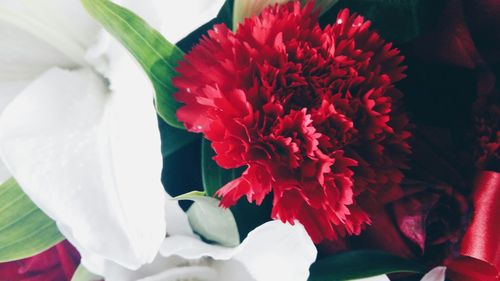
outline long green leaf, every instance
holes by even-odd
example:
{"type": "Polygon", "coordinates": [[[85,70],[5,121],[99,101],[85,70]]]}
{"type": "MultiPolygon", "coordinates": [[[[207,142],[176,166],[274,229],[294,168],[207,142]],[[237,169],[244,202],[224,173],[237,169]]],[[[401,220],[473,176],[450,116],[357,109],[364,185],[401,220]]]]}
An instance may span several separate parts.
{"type": "Polygon", "coordinates": [[[0,186],[0,262],[4,262],[16,260],[32,256],[48,249],[65,239],[60,233],[54,221],[45,215],[27,196],[18,185],[14,179],[9,179],[0,186]]]}
{"type": "Polygon", "coordinates": [[[177,200],[192,200],[194,202],[188,210],[187,213],[189,221],[193,229],[194,230],[208,240],[215,242],[218,244],[229,247],[234,247],[240,244],[239,234],[235,219],[233,215],[229,209],[219,207],[219,201],[215,198],[204,196],[204,192],[195,191],[173,198],[177,200]]]}
{"type": "Polygon", "coordinates": [[[169,42],[157,31],[151,27],[142,19],[132,12],[107,0],[82,0],[83,5],[92,16],[98,21],[116,38],[126,47],[141,65],[149,77],[152,82],[156,92],[156,105],[158,113],[169,125],[181,129],[185,128],[177,119],[175,115],[179,105],[174,99],[172,95],[176,91],[171,82],[172,79],[176,74],[175,68],[177,64],[183,57],[184,53],[174,45],[169,42]]]}
{"type": "Polygon", "coordinates": [[[213,196],[216,192],[220,188],[230,181],[234,179],[242,173],[235,169],[224,169],[217,165],[217,163],[211,158],[216,154],[210,146],[210,142],[203,138],[202,145],[202,155],[201,159],[202,165],[202,175],[203,185],[205,192],[208,196],[213,196]]]}
{"type": "Polygon", "coordinates": [[[407,272],[420,273],[424,270],[423,266],[411,261],[405,259],[385,252],[369,250],[364,250],[360,251],[352,251],[339,254],[317,261],[311,267],[310,271],[311,273],[309,281],[338,281],[356,279],[391,273],[402,272],[407,272]]]}

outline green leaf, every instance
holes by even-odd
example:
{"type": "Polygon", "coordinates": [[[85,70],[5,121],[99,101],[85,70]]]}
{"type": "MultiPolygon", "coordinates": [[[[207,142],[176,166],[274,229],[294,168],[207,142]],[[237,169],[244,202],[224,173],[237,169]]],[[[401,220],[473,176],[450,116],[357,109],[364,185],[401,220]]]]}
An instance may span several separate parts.
{"type": "Polygon", "coordinates": [[[73,275],[71,281],[98,281],[103,280],[103,278],[99,276],[94,274],[87,270],[84,266],[80,264],[73,275]]]}
{"type": "Polygon", "coordinates": [[[336,17],[338,10],[342,8],[348,8],[353,12],[357,12],[366,18],[372,21],[373,27],[381,34],[383,38],[395,43],[405,43],[415,38],[423,32],[432,28],[437,21],[444,2],[441,0],[342,0],[336,5],[335,9],[331,9],[323,18],[328,18],[327,23],[333,23],[336,17]]]}
{"type": "Polygon", "coordinates": [[[107,0],[81,0],[84,6],[91,15],[98,21],[116,38],[125,46],[141,65],[149,77],[153,84],[156,94],[156,104],[157,112],[165,122],[172,126],[181,129],[185,128],[177,119],[175,115],[179,105],[172,96],[176,91],[171,82],[172,79],[176,74],[175,68],[179,60],[182,60],[184,53],[174,45],[169,42],[157,31],[151,27],[142,19],[132,12],[107,0]]]}
{"type": "Polygon", "coordinates": [[[364,250],[360,251],[352,251],[339,254],[317,261],[310,268],[311,275],[308,281],[335,281],[357,279],[386,274],[400,272],[408,272],[419,273],[423,272],[424,267],[414,262],[385,252],[370,250],[364,250]]]}
{"type": "Polygon", "coordinates": [[[173,199],[180,200],[192,200],[194,202],[188,210],[187,213],[189,221],[194,231],[201,235],[206,239],[227,247],[234,247],[240,244],[238,229],[233,215],[229,209],[219,207],[219,201],[215,198],[204,196],[205,193],[200,191],[194,191],[176,197],[173,199]]]}
{"type": "Polygon", "coordinates": [[[0,262],[6,262],[20,259],[32,256],[44,251],[64,240],[54,221],[44,214],[28,197],[21,189],[18,185],[15,180],[11,178],[0,186],[0,262]]]}
{"type": "Polygon", "coordinates": [[[162,155],[164,158],[169,156],[175,152],[180,149],[199,138],[199,135],[187,132],[188,131],[178,129],[170,126],[161,120],[159,122],[159,126],[161,138],[161,145],[162,155]]]}
{"type": "Polygon", "coordinates": [[[216,154],[210,146],[210,142],[203,138],[202,145],[202,155],[201,159],[202,165],[202,176],[203,186],[205,191],[208,196],[213,196],[216,192],[219,189],[227,183],[239,176],[242,173],[236,169],[224,169],[217,165],[217,163],[211,158],[216,154]]]}

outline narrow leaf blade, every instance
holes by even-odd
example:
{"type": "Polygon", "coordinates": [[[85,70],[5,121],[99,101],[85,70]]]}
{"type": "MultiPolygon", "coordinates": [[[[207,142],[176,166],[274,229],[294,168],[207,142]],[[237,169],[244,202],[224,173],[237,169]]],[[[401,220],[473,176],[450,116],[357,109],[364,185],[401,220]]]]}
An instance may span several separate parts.
{"type": "Polygon", "coordinates": [[[65,239],[59,231],[54,221],[44,214],[27,196],[21,189],[13,178],[0,185],[0,262],[6,262],[21,259],[35,255],[46,250],[65,239]]]}
{"type": "Polygon", "coordinates": [[[419,273],[423,271],[423,266],[414,262],[385,252],[370,250],[363,250],[361,251],[352,251],[339,254],[317,261],[310,268],[311,273],[309,281],[324,281],[345,280],[365,278],[384,274],[400,272],[408,272],[419,273]]]}
{"type": "Polygon", "coordinates": [[[142,19],[132,12],[108,0],[81,0],[84,6],[90,14],[99,22],[117,39],[125,46],[141,65],[152,82],[156,93],[156,105],[158,113],[165,122],[172,126],[181,129],[185,128],[177,119],[175,114],[179,105],[172,96],[176,91],[171,82],[171,78],[176,75],[175,68],[178,62],[183,58],[184,54],[179,48],[169,42],[157,31],[151,27],[142,19]]]}

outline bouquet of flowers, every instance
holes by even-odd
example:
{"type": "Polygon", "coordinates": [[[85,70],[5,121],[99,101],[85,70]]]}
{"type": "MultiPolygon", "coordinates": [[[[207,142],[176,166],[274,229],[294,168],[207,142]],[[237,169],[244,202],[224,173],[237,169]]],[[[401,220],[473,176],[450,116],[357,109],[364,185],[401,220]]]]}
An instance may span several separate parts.
{"type": "Polygon", "coordinates": [[[0,5],[0,157],[0,281],[135,281],[216,281],[324,281],[347,280],[500,281],[500,151],[500,3],[496,0],[199,0],[168,1],[150,0],[1,0],[0,5]]]}

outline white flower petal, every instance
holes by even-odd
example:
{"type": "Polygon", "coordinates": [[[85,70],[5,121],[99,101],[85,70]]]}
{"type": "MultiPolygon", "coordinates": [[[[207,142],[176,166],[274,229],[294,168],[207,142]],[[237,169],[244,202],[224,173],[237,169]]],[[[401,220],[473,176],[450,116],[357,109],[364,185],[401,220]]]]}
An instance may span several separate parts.
{"type": "Polygon", "coordinates": [[[294,226],[285,224],[280,221],[272,221],[264,224],[249,233],[247,237],[239,247],[239,251],[235,254],[234,259],[240,261],[247,269],[250,274],[258,281],[271,281],[276,280],[299,281],[307,280],[309,273],[309,267],[315,261],[317,252],[315,247],[309,236],[302,225],[297,222],[294,226]]]}
{"type": "Polygon", "coordinates": [[[53,66],[70,67],[74,66],[74,63],[68,59],[59,51],[45,42],[25,31],[0,19],[0,35],[2,39],[0,42],[0,81],[5,81],[21,79],[23,80],[32,79],[39,75],[44,71],[53,66]]]}
{"type": "Polygon", "coordinates": [[[212,281],[224,281],[219,279],[216,270],[208,266],[185,266],[183,267],[170,268],[158,274],[154,275],[138,280],[139,281],[170,281],[189,280],[212,281]]]}
{"type": "Polygon", "coordinates": [[[228,260],[232,258],[238,250],[238,248],[229,248],[217,245],[208,244],[202,241],[198,238],[180,235],[175,235],[166,238],[160,249],[160,254],[165,257],[176,255],[189,260],[193,260],[205,257],[210,257],[216,260],[228,260]]]}
{"type": "Polygon", "coordinates": [[[0,81],[0,115],[4,109],[25,87],[29,85],[30,81],[18,80],[14,80],[10,81],[0,81]]]}
{"type": "Polygon", "coordinates": [[[241,262],[234,260],[229,260],[225,261],[220,261],[214,262],[213,267],[218,271],[218,277],[217,281],[236,281],[234,280],[243,281],[257,281],[251,275],[248,271],[246,267],[241,262]]]}
{"type": "Polygon", "coordinates": [[[156,276],[161,273],[175,268],[181,266],[185,265],[185,260],[179,257],[173,257],[165,258],[158,255],[152,263],[146,264],[140,268],[136,270],[130,270],[122,267],[116,264],[110,263],[104,264],[104,269],[102,275],[106,281],[136,281],[142,278],[146,278],[152,276],[156,276]]]}
{"type": "MultiPolygon", "coordinates": [[[[100,27],[90,17],[85,11],[79,0],[3,0],[0,4],[0,22],[4,25],[10,25],[19,29],[12,36],[18,36],[25,41],[26,34],[32,35],[31,41],[36,40],[40,41],[35,46],[40,45],[44,43],[56,49],[72,62],[78,65],[85,65],[84,57],[87,47],[91,45],[96,39],[97,31],[100,27]],[[25,33],[25,35],[18,35],[18,33],[25,33]]],[[[30,48],[31,45],[22,45],[16,42],[23,42],[18,40],[14,41],[10,40],[2,44],[15,44],[23,47],[20,49],[34,49],[36,55],[41,53],[34,48],[30,48]]],[[[63,66],[60,61],[65,58],[59,58],[59,62],[50,66],[63,66]]],[[[38,55],[27,57],[41,59],[38,55]]]]}
{"type": "Polygon", "coordinates": [[[433,269],[426,274],[424,276],[421,280],[422,281],[444,281],[445,279],[446,271],[446,267],[444,266],[438,266],[433,269]]]}
{"type": "MultiPolygon", "coordinates": [[[[203,257],[210,257],[217,261],[226,261],[230,260],[240,262],[251,276],[257,281],[287,280],[292,281],[300,281],[307,280],[309,273],[309,267],[315,261],[317,252],[313,243],[303,227],[298,223],[294,226],[277,221],[271,221],[260,226],[251,232],[241,245],[235,248],[228,248],[220,246],[207,244],[193,237],[180,236],[167,237],[160,250],[161,255],[167,257],[173,255],[177,255],[190,260],[194,260],[203,257]]],[[[226,263],[223,262],[219,267],[225,267],[226,263]]],[[[228,271],[227,274],[235,274],[228,271]]]]}
{"type": "Polygon", "coordinates": [[[182,235],[187,236],[196,237],[192,230],[187,216],[184,212],[180,207],[177,201],[173,200],[169,195],[165,205],[166,227],[167,235],[171,236],[176,235],[182,235]]]}
{"type": "Polygon", "coordinates": [[[11,175],[9,171],[5,165],[0,160],[0,184],[2,184],[6,181],[11,177],[11,175]]]}
{"type": "MultiPolygon", "coordinates": [[[[141,76],[115,83],[115,90],[121,90],[109,95],[103,80],[89,70],[67,71],[55,68],[45,73],[21,93],[5,110],[0,120],[0,152],[4,162],[25,191],[36,204],[58,223],[66,233],[71,233],[82,253],[91,253],[99,258],[112,261],[131,269],[153,260],[165,235],[164,206],[164,191],[160,182],[161,158],[158,128],[150,92],[142,92],[134,82],[140,80],[141,76]]],[[[90,271],[100,274],[97,270],[84,264],[90,271]]],[[[124,73],[133,70],[124,68],[124,73]]]]}

